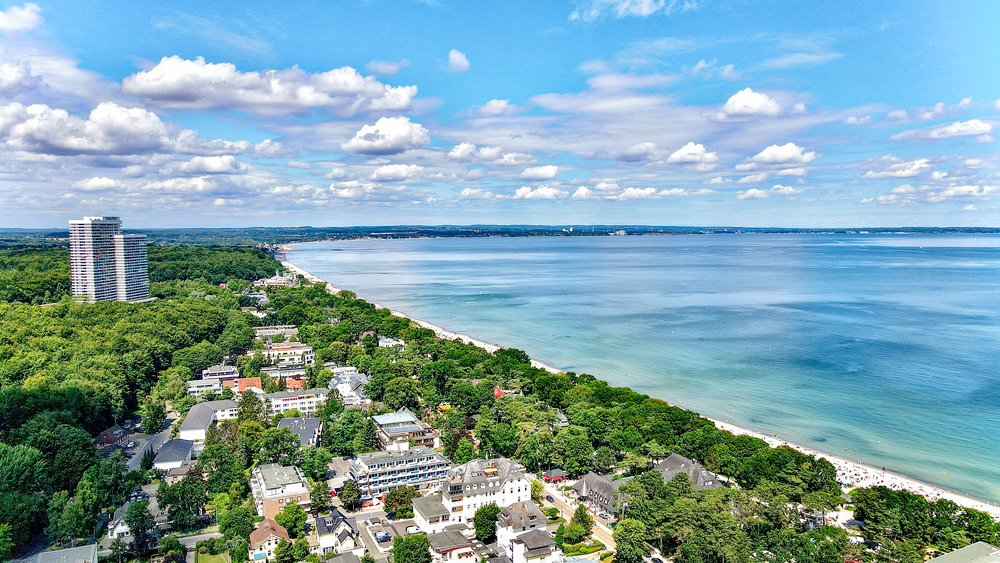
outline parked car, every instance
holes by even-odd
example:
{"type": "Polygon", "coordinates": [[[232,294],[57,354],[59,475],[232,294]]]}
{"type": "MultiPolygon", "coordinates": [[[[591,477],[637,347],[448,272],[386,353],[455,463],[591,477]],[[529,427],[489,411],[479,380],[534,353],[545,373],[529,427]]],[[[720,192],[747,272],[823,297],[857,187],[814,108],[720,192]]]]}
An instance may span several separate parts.
{"type": "Polygon", "coordinates": [[[405,533],[409,535],[412,534],[416,534],[420,533],[420,528],[416,526],[407,526],[405,530],[405,533]]]}
{"type": "Polygon", "coordinates": [[[551,503],[553,503],[555,499],[554,498],[552,495],[546,495],[545,500],[551,503]]]}
{"type": "Polygon", "coordinates": [[[580,496],[575,499],[579,502],[583,502],[587,500],[587,497],[585,496],[580,496]]]}
{"type": "Polygon", "coordinates": [[[551,535],[549,536],[555,537],[556,535],[556,531],[552,530],[551,529],[548,533],[551,535]]]}
{"type": "Polygon", "coordinates": [[[656,557],[652,557],[651,560],[652,563],[663,563],[663,562],[660,558],[656,557]]]}
{"type": "Polygon", "coordinates": [[[608,513],[603,511],[598,514],[598,517],[603,519],[610,520],[611,518],[610,514],[608,514],[608,513]]]}
{"type": "Polygon", "coordinates": [[[383,532],[378,532],[375,534],[375,538],[377,542],[381,543],[389,541],[391,539],[389,534],[387,532],[381,531],[383,532]]]}

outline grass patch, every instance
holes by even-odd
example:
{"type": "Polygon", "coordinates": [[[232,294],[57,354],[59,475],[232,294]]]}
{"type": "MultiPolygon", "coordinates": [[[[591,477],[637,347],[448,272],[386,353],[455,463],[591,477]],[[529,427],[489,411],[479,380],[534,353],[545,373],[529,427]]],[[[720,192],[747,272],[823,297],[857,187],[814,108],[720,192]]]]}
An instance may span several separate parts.
{"type": "Polygon", "coordinates": [[[231,563],[230,556],[226,553],[217,555],[201,554],[199,552],[196,562],[199,563],[231,563]]]}
{"type": "Polygon", "coordinates": [[[601,542],[597,540],[592,540],[594,541],[568,545],[564,545],[563,548],[565,555],[572,556],[586,555],[600,551],[604,549],[605,545],[601,542]]]}

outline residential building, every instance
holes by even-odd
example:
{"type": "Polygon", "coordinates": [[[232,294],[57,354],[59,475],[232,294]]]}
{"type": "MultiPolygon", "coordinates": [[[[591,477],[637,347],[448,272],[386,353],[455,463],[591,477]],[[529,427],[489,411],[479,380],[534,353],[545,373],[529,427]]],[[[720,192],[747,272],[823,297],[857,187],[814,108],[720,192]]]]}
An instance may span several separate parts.
{"type": "Polygon", "coordinates": [[[238,403],[233,400],[219,400],[199,403],[193,406],[188,412],[179,429],[179,437],[194,442],[201,443],[205,441],[208,428],[216,421],[235,419],[238,413],[238,403]]]}
{"type": "Polygon", "coordinates": [[[367,499],[380,497],[391,490],[403,486],[413,487],[419,490],[425,490],[438,487],[447,474],[449,461],[441,454],[423,445],[402,451],[383,451],[361,454],[348,462],[348,471],[352,479],[358,483],[363,498],[367,499]]]}
{"type": "Polygon", "coordinates": [[[144,300],[149,298],[148,270],[145,235],[125,234],[121,232],[121,220],[117,217],[88,216],[80,220],[69,221],[70,239],[70,259],[72,296],[91,302],[111,300],[128,301],[144,300]]]}
{"type": "Polygon", "coordinates": [[[621,485],[630,480],[631,476],[619,479],[613,479],[611,475],[602,475],[592,472],[588,472],[573,485],[573,489],[579,497],[585,497],[586,503],[596,510],[608,512],[613,515],[618,512],[614,504],[614,497],[621,485]]]}
{"type": "Polygon", "coordinates": [[[221,393],[223,386],[222,380],[214,378],[189,381],[187,383],[187,395],[199,398],[204,395],[212,395],[221,393]]]}
{"type": "Polygon", "coordinates": [[[441,500],[441,495],[432,494],[432,495],[413,498],[412,503],[414,516],[413,520],[423,533],[434,534],[442,532],[453,523],[450,519],[450,510],[445,506],[441,500]]]}
{"type": "Polygon", "coordinates": [[[261,368],[261,373],[273,379],[298,378],[304,378],[307,374],[307,370],[303,367],[273,366],[261,368]]]}
{"type": "Polygon", "coordinates": [[[246,378],[240,378],[236,380],[236,391],[240,394],[248,390],[254,390],[263,393],[263,385],[260,377],[250,377],[246,378]]]}
{"type": "Polygon", "coordinates": [[[346,554],[350,553],[360,557],[365,551],[365,545],[359,536],[355,518],[348,518],[339,509],[333,508],[329,516],[318,517],[315,521],[314,530],[317,542],[317,548],[313,552],[324,556],[330,554],[346,554]]]}
{"type": "Polygon", "coordinates": [[[277,464],[266,464],[253,469],[251,474],[250,485],[258,515],[268,518],[272,518],[282,510],[286,504],[293,502],[303,506],[307,510],[310,503],[310,487],[301,469],[294,466],[281,466],[277,464]]]}
{"type": "Polygon", "coordinates": [[[99,541],[94,543],[77,547],[50,551],[43,551],[34,556],[34,563],[98,563],[98,549],[100,545],[99,541]]]}
{"type": "Polygon", "coordinates": [[[348,553],[331,558],[325,560],[326,563],[360,563],[361,560],[359,556],[352,553],[348,553]]]}
{"type": "Polygon", "coordinates": [[[563,554],[557,547],[553,538],[543,529],[537,529],[520,534],[512,540],[509,551],[505,550],[512,563],[563,563],[563,554]]]}
{"type": "Polygon", "coordinates": [[[278,428],[289,428],[298,438],[301,446],[318,446],[319,444],[322,422],[321,418],[296,417],[298,418],[285,418],[279,421],[278,428]]]}
{"type": "Polygon", "coordinates": [[[250,535],[248,554],[250,561],[270,561],[274,559],[274,550],[282,539],[287,542],[291,541],[286,529],[275,522],[272,518],[269,517],[257,524],[255,529],[250,535]]]}
{"type": "Polygon", "coordinates": [[[285,378],[281,380],[285,386],[285,390],[301,390],[305,389],[305,383],[306,383],[304,379],[290,378],[285,378]]]}
{"type": "Polygon", "coordinates": [[[385,348],[400,346],[405,347],[406,343],[403,339],[395,339],[387,337],[382,336],[378,336],[378,346],[385,348]]]}
{"type": "Polygon", "coordinates": [[[276,325],[274,326],[254,327],[254,335],[256,339],[264,339],[269,340],[275,336],[280,335],[286,339],[289,339],[298,335],[298,328],[294,325],[276,325]]]}
{"type": "Polygon", "coordinates": [[[428,424],[421,422],[408,408],[404,407],[395,412],[372,417],[378,428],[379,445],[384,449],[390,444],[400,440],[407,441],[412,440],[413,444],[420,446],[437,447],[439,442],[439,432],[428,424]]]}
{"type": "Polygon", "coordinates": [[[331,388],[336,389],[341,399],[342,404],[347,408],[368,408],[372,402],[364,393],[364,386],[371,380],[366,374],[358,372],[356,368],[352,367],[333,367],[331,370],[334,375],[329,385],[331,388]]]}
{"type": "MultiPolygon", "coordinates": [[[[167,472],[163,479],[167,486],[175,484],[183,479],[191,469],[196,466],[196,461],[183,461],[178,467],[167,470],[167,472]]],[[[203,476],[207,477],[207,473],[203,473],[203,476]]]]}
{"type": "Polygon", "coordinates": [[[235,387],[236,381],[239,377],[238,369],[234,366],[223,365],[212,366],[202,371],[202,380],[215,379],[220,381],[225,387],[235,387]]]}
{"type": "Polygon", "coordinates": [[[452,563],[467,559],[474,561],[476,555],[471,540],[467,539],[463,534],[457,531],[444,531],[429,535],[431,556],[434,563],[452,563]]]}
{"type": "Polygon", "coordinates": [[[453,522],[471,522],[477,509],[491,503],[503,507],[530,500],[530,481],[526,476],[524,467],[504,457],[489,460],[477,459],[448,470],[442,489],[442,501],[451,513],[453,522]]]}
{"type": "Polygon", "coordinates": [[[719,488],[723,486],[718,476],[710,472],[697,462],[673,452],[671,455],[653,465],[663,476],[664,482],[668,482],[680,473],[687,473],[696,491],[719,488]]]}
{"type": "Polygon", "coordinates": [[[292,366],[312,366],[315,362],[315,355],[312,347],[298,342],[282,342],[278,343],[270,344],[268,348],[262,350],[256,351],[261,353],[267,361],[274,365],[281,367],[292,366]]]}
{"type": "Polygon", "coordinates": [[[516,538],[526,532],[537,529],[545,531],[548,519],[535,502],[528,500],[502,508],[497,517],[496,530],[498,547],[506,551],[509,556],[514,553],[513,543],[516,538]]]}
{"type": "Polygon", "coordinates": [[[975,543],[934,558],[935,563],[1000,563],[1000,548],[984,542],[975,542],[975,543]]]}
{"type": "Polygon", "coordinates": [[[116,424],[110,428],[100,433],[94,440],[95,447],[102,448],[113,445],[124,445],[128,440],[128,432],[120,426],[116,424]]]}
{"type": "Polygon", "coordinates": [[[306,390],[282,391],[264,395],[263,399],[271,414],[283,413],[290,410],[295,409],[302,415],[309,416],[316,414],[317,406],[326,400],[329,393],[328,388],[315,388],[306,390]]]}
{"type": "Polygon", "coordinates": [[[185,462],[191,460],[193,446],[195,442],[185,439],[174,439],[163,444],[154,459],[153,467],[162,470],[168,470],[178,468],[185,462]]]}
{"type": "Polygon", "coordinates": [[[290,272],[282,275],[277,273],[273,276],[269,278],[260,279],[253,282],[254,287],[294,287],[299,285],[298,277],[293,273],[290,272]]]}
{"type": "MultiPolygon", "coordinates": [[[[130,538],[130,530],[128,525],[124,520],[124,515],[131,503],[131,500],[120,507],[114,512],[112,517],[108,524],[108,530],[107,537],[113,540],[119,538],[130,538]]],[[[127,539],[127,544],[132,539],[127,539]]]]}

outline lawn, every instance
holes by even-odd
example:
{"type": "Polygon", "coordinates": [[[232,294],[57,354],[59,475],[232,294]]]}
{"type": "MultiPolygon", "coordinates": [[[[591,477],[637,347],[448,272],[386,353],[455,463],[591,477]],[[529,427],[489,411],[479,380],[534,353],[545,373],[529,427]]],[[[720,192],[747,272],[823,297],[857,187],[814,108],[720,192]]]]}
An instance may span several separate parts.
{"type": "Polygon", "coordinates": [[[217,555],[202,554],[198,553],[197,563],[231,563],[229,555],[225,553],[217,555]]]}

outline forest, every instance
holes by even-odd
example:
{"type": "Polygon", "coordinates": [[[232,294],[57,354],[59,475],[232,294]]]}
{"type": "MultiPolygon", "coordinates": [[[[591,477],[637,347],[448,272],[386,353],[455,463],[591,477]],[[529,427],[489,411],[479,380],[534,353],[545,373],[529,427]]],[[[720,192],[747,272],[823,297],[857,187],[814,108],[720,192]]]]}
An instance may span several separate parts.
{"type": "MultiPolygon", "coordinates": [[[[855,490],[845,499],[832,464],[786,447],[772,448],[759,439],[725,433],[699,415],[625,388],[616,388],[588,374],[554,373],[532,367],[525,352],[508,348],[491,353],[474,346],[443,339],[346,291],[331,295],[323,284],[268,289],[267,317],[262,320],[240,310],[240,292],[252,280],[277,270],[281,265],[260,251],[236,247],[150,247],[151,290],[158,300],[141,306],[121,303],[74,304],[60,280],[59,248],[17,249],[3,255],[3,271],[30,272],[34,282],[12,289],[0,284],[6,302],[0,303],[0,546],[5,536],[14,550],[45,530],[54,542],[64,537],[84,538],[100,513],[114,510],[123,495],[146,476],[125,471],[119,455],[103,459],[96,455],[90,439],[110,425],[140,415],[145,427],[156,429],[169,405],[183,415],[195,400],[185,396],[186,381],[233,349],[254,347],[252,326],[290,323],[299,327],[298,339],[315,348],[318,365],[310,370],[310,387],[325,386],[333,376],[322,364],[351,365],[372,376],[364,391],[377,403],[369,414],[345,408],[334,399],[323,407],[324,435],[321,448],[300,448],[250,392],[239,397],[239,419],[217,425],[198,461],[208,478],[195,470],[174,486],[161,488],[162,502],[179,528],[194,527],[204,508],[214,515],[225,535],[225,547],[236,561],[255,519],[247,488],[249,471],[257,463],[299,463],[318,487],[323,469],[332,455],[348,456],[378,449],[371,415],[406,406],[441,431],[445,454],[459,464],[480,455],[515,457],[534,472],[558,466],[573,474],[618,472],[636,477],[621,487],[622,535],[637,538],[640,552],[648,542],[683,562],[802,561],[841,563],[846,560],[916,562],[933,553],[949,551],[975,541],[996,542],[997,524],[983,513],[879,488],[855,490]],[[732,480],[732,487],[696,492],[681,478],[665,483],[650,463],[675,451],[732,480]],[[797,506],[828,512],[849,501],[865,524],[866,544],[852,543],[842,528],[805,529],[797,506]],[[406,347],[381,348],[369,333],[406,340],[406,347]],[[43,308],[32,303],[58,302],[43,308]]],[[[255,375],[261,362],[243,355],[237,364],[245,377],[255,375]]]]}

